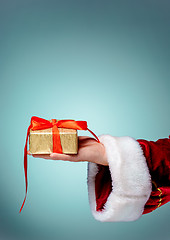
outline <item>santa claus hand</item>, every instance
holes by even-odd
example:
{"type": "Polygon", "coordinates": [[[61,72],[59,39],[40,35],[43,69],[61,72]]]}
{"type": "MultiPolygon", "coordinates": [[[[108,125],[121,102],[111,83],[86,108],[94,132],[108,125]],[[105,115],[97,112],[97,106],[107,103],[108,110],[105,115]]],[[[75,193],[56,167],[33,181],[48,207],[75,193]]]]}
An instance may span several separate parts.
{"type": "MultiPolygon", "coordinates": [[[[55,160],[59,160],[75,162],[85,162],[83,161],[92,162],[98,164],[107,166],[108,164],[105,149],[104,145],[102,143],[98,143],[94,138],[84,136],[80,136],[79,138],[78,136],[78,143],[79,147],[78,154],[66,154],[52,153],[49,155],[38,154],[34,155],[34,153],[32,156],[37,158],[41,158],[55,160]]],[[[29,152],[28,150],[28,154],[30,154],[29,152]]]]}

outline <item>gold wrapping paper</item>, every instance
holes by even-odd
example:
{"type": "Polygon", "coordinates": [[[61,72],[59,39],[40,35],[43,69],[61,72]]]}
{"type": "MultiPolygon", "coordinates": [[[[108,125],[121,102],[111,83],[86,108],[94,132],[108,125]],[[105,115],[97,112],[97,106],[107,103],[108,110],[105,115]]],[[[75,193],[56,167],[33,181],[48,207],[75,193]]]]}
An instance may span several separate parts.
{"type": "MultiPolygon", "coordinates": [[[[29,141],[29,150],[31,154],[49,154],[53,152],[53,143],[52,132],[52,128],[48,128],[50,129],[36,130],[34,131],[30,130],[29,141]]],[[[60,138],[62,149],[64,154],[77,154],[78,152],[78,141],[77,130],[73,129],[59,128],[60,138]]]]}

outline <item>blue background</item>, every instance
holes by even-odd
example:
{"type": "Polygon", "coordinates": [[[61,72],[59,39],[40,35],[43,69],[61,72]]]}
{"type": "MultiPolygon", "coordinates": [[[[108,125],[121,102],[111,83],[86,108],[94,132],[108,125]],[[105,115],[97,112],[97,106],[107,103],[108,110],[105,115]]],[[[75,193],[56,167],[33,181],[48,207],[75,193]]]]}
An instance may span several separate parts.
{"type": "MultiPolygon", "coordinates": [[[[24,197],[25,189],[23,165],[23,151],[27,129],[30,119],[34,115],[48,119],[52,118],[63,119],[87,120],[89,126],[97,135],[104,134],[110,134],[116,136],[129,136],[151,140],[167,137],[170,133],[170,44],[170,1],[134,0],[125,1],[77,0],[63,1],[43,0],[0,0],[0,102],[1,106],[0,143],[1,156],[0,165],[0,239],[59,239],[63,240],[78,239],[87,240],[114,239],[118,240],[131,239],[169,240],[170,230],[169,226],[170,216],[170,205],[168,204],[134,222],[126,223],[100,223],[93,219],[90,211],[86,181],[87,177],[87,163],[55,162],[29,157],[28,179],[29,183],[27,201],[22,213],[18,213],[24,197]]],[[[80,135],[88,134],[79,131],[80,135]]]]}

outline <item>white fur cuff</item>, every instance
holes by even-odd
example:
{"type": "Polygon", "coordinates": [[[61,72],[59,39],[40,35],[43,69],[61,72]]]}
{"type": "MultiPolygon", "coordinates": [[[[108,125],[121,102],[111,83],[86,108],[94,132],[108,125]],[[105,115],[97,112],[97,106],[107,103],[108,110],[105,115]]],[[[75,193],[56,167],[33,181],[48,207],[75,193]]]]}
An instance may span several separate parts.
{"type": "Polygon", "coordinates": [[[95,177],[98,171],[98,165],[94,163],[88,163],[88,183],[89,201],[93,216],[97,220],[105,222],[130,221],[138,220],[137,219],[142,216],[144,209],[145,204],[149,198],[152,190],[151,178],[147,164],[141,148],[138,142],[134,139],[130,137],[115,137],[108,135],[99,136],[100,141],[104,144],[106,151],[112,182],[112,190],[108,198],[102,211],[96,211],[95,183],[95,177]]]}

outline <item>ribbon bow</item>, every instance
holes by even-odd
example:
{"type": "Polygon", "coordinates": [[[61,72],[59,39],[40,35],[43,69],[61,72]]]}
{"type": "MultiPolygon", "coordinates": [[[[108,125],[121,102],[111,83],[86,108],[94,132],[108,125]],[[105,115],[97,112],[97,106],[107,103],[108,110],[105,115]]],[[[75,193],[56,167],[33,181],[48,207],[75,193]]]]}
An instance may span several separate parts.
{"type": "Polygon", "coordinates": [[[30,129],[34,131],[35,130],[41,130],[45,129],[52,128],[53,144],[53,152],[56,153],[63,153],[61,144],[60,140],[60,136],[58,128],[65,128],[79,130],[87,130],[96,138],[98,142],[100,142],[98,138],[87,126],[87,122],[85,121],[78,121],[72,120],[66,119],[68,120],[62,120],[56,121],[56,119],[52,119],[51,121],[45,120],[45,119],[34,116],[31,119],[31,123],[27,131],[26,141],[24,149],[24,168],[25,176],[26,190],[25,197],[19,212],[21,212],[26,200],[28,183],[27,178],[27,146],[30,129]]]}

